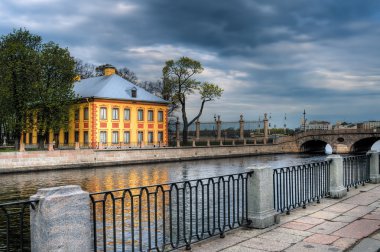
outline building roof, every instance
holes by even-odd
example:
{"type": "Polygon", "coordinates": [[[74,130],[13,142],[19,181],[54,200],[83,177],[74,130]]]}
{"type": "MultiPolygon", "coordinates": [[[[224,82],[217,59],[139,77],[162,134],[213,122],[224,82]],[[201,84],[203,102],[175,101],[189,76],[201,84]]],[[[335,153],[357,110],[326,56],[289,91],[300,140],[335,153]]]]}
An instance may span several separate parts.
{"type": "Polygon", "coordinates": [[[144,89],[135,85],[119,76],[115,74],[112,75],[95,77],[81,80],[74,83],[74,92],[82,98],[94,98],[115,99],[119,100],[140,101],[158,103],[168,103],[167,101],[160,98],[148,92],[144,89]],[[134,88],[137,92],[136,93],[136,97],[132,97],[132,91],[134,88]]]}

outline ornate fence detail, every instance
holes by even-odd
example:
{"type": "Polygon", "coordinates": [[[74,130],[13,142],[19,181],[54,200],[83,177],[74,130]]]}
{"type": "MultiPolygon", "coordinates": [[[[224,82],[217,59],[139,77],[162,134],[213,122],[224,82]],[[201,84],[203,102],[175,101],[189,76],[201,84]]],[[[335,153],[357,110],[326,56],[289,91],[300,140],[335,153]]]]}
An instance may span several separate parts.
{"type": "Polygon", "coordinates": [[[274,205],[276,210],[280,212],[285,212],[289,213],[290,210],[299,207],[305,207],[307,203],[315,201],[319,202],[321,198],[328,196],[329,190],[329,177],[330,165],[328,161],[321,162],[288,167],[282,168],[274,169],[273,173],[274,187],[274,205]]]}
{"type": "Polygon", "coordinates": [[[248,173],[240,173],[231,175],[195,180],[151,186],[95,193],[91,194],[93,213],[94,235],[94,245],[95,251],[166,251],[185,246],[190,249],[190,244],[216,235],[224,236],[226,231],[239,227],[247,220],[247,181],[248,173]]]}
{"type": "Polygon", "coordinates": [[[364,183],[370,181],[370,177],[369,156],[365,155],[362,155],[358,156],[353,156],[343,157],[344,182],[344,186],[346,187],[348,192],[350,187],[355,187],[356,189],[359,184],[365,185],[364,184],[364,183]]]}
{"type": "Polygon", "coordinates": [[[34,209],[35,205],[39,201],[17,201],[19,202],[3,203],[0,204],[0,251],[30,251],[30,212],[30,208],[34,209]]]}

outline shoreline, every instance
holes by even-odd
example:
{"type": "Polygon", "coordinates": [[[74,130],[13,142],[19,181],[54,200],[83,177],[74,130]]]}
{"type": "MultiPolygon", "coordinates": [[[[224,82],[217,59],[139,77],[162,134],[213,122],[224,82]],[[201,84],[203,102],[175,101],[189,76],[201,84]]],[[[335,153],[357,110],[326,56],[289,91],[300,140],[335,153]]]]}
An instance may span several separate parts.
{"type": "Polygon", "coordinates": [[[257,145],[235,146],[196,147],[163,148],[141,149],[111,150],[61,150],[51,151],[15,152],[8,152],[0,153],[0,174],[25,173],[32,172],[77,169],[86,169],[110,166],[161,163],[165,163],[185,161],[215,159],[250,156],[278,154],[300,153],[295,148],[291,148],[282,144],[276,145],[257,145]]]}

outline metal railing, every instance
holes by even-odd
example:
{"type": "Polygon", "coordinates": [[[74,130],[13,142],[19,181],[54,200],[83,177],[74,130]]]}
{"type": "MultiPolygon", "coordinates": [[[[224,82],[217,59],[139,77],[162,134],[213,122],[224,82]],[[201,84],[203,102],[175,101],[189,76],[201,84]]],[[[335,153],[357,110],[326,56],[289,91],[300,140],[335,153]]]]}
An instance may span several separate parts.
{"type": "Polygon", "coordinates": [[[223,236],[226,231],[239,227],[247,221],[247,177],[252,173],[240,173],[230,175],[158,185],[95,193],[90,194],[92,205],[93,219],[94,247],[95,251],[167,251],[186,246],[189,250],[192,243],[217,235],[223,236]]]}
{"type": "Polygon", "coordinates": [[[285,212],[289,215],[290,210],[301,206],[305,208],[307,203],[315,201],[319,202],[321,198],[328,196],[329,192],[329,185],[330,163],[329,161],[320,162],[282,168],[274,169],[273,174],[274,205],[276,210],[280,212],[285,212]]]}
{"type": "Polygon", "coordinates": [[[358,156],[351,156],[343,157],[343,165],[344,181],[344,185],[347,189],[347,192],[351,186],[357,188],[358,185],[361,184],[363,185],[370,180],[370,172],[369,161],[370,155],[360,155],[358,156]]]}
{"type": "Polygon", "coordinates": [[[30,244],[30,208],[34,209],[36,204],[38,203],[38,200],[28,200],[24,201],[20,201],[0,204],[0,251],[31,251],[30,244]]]}

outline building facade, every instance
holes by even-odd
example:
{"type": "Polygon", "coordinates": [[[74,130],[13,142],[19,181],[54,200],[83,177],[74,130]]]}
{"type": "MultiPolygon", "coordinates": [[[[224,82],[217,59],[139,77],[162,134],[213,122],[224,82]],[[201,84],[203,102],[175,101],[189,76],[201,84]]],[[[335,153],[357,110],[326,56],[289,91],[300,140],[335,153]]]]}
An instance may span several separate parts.
{"type": "MultiPolygon", "coordinates": [[[[67,131],[61,130],[58,136],[51,136],[50,140],[53,139],[61,145],[72,145],[77,142],[82,146],[88,146],[94,148],[104,148],[113,146],[120,147],[130,147],[152,145],[167,145],[168,141],[168,130],[167,126],[168,108],[168,102],[156,96],[122,78],[115,73],[115,68],[111,66],[104,69],[104,75],[75,82],[74,90],[79,98],[78,104],[73,104],[70,115],[70,123],[67,131]]],[[[37,144],[37,132],[27,134],[25,144],[37,144]]]]}
{"type": "Polygon", "coordinates": [[[358,124],[358,128],[365,129],[373,129],[380,128],[380,121],[365,121],[365,122],[358,124]]]}

